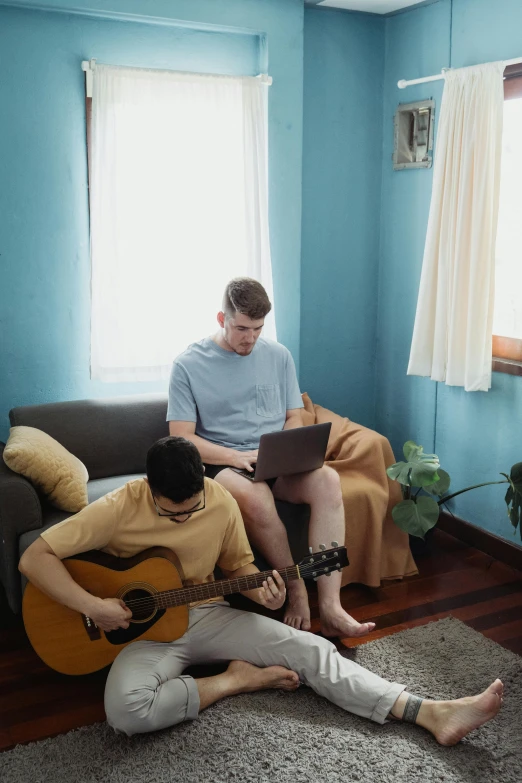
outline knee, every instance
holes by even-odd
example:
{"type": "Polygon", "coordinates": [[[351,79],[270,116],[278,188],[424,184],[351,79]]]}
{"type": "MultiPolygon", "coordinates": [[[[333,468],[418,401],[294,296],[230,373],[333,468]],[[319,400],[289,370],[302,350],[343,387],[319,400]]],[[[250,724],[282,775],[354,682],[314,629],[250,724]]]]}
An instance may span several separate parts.
{"type": "MultiPolygon", "coordinates": [[[[153,730],[154,699],[156,698],[159,684],[157,677],[151,673],[140,682],[133,677],[130,668],[127,672],[121,664],[121,660],[117,659],[110,672],[106,684],[104,698],[104,705],[108,724],[116,731],[132,736],[133,734],[146,733],[153,730]]],[[[120,654],[123,658],[129,646],[120,654]]]]}
{"type": "Polygon", "coordinates": [[[117,733],[123,733],[130,736],[138,732],[137,726],[134,724],[133,719],[129,720],[129,713],[127,713],[122,710],[116,710],[112,709],[111,711],[106,711],[106,719],[109,726],[117,733]]]}
{"type": "Polygon", "coordinates": [[[109,698],[106,692],[105,701],[105,709],[107,722],[116,732],[123,733],[129,736],[139,733],[146,733],[152,730],[150,723],[147,718],[150,706],[147,702],[145,694],[139,692],[125,695],[121,693],[118,698],[114,693],[109,698]]]}
{"type": "Polygon", "coordinates": [[[316,471],[316,482],[315,497],[321,496],[321,502],[326,502],[332,505],[340,505],[342,502],[342,494],[339,474],[334,469],[329,466],[324,465],[323,467],[316,471]]]}

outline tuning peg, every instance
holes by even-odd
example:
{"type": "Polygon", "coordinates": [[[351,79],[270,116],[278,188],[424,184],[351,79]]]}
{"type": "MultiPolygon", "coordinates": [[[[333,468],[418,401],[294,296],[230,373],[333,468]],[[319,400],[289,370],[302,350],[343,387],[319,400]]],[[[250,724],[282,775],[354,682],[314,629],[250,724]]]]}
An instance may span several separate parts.
{"type": "Polygon", "coordinates": [[[339,546],[339,543],[336,541],[332,541],[331,544],[332,547],[335,548],[339,546]]]}
{"type": "Polygon", "coordinates": [[[321,551],[325,551],[326,549],[325,545],[321,544],[320,543],[319,548],[321,551]]]}

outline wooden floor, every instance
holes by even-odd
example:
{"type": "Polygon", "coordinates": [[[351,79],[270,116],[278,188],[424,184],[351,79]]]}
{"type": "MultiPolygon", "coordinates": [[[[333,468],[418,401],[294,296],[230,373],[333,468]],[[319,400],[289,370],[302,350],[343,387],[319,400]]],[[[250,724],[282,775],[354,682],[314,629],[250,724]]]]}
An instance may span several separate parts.
{"type": "MultiPolygon", "coordinates": [[[[343,606],[359,620],[374,620],[377,624],[376,630],[362,641],[366,642],[452,615],[507,648],[522,655],[522,573],[460,542],[441,531],[436,531],[430,552],[416,557],[420,574],[400,582],[390,582],[377,589],[351,585],[342,590],[343,606]]],[[[43,664],[30,647],[19,619],[5,610],[5,602],[0,607],[0,751],[18,744],[44,738],[104,719],[103,694],[106,671],[83,677],[68,677],[52,671],[43,664]]],[[[315,594],[311,593],[313,631],[319,630],[315,594]]],[[[356,646],[361,640],[342,640],[346,646],[356,646]]]]}

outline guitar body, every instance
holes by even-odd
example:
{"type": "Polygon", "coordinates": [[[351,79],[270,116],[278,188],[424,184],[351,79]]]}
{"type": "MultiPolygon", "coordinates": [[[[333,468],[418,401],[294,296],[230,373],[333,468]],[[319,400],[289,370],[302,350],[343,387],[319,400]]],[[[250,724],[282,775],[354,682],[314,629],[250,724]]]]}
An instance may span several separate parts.
{"type": "MultiPolygon", "coordinates": [[[[97,551],[80,554],[62,561],[75,582],[92,594],[101,598],[121,598],[132,612],[129,628],[106,632],[98,628],[91,619],[54,601],[29,582],[25,590],[22,609],[26,632],[33,647],[42,660],[52,668],[64,674],[79,675],[93,672],[108,666],[123,648],[134,641],[145,640],[170,643],[183,636],[188,627],[189,615],[188,603],[260,588],[272,571],[259,572],[230,579],[188,586],[183,585],[183,573],[178,558],[169,548],[152,547],[131,558],[119,558],[97,551]]],[[[329,551],[323,545],[320,552],[307,556],[299,564],[278,570],[285,583],[297,579],[316,579],[348,565],[347,549],[334,541],[329,551]]]]}
{"type": "Polygon", "coordinates": [[[183,587],[182,572],[176,557],[171,550],[155,546],[132,558],[116,558],[101,552],[91,552],[62,561],[74,580],[87,591],[101,598],[117,597],[127,601],[136,601],[129,628],[105,633],[89,618],[54,601],[29,582],[25,590],[23,600],[23,618],[27,634],[33,647],[42,660],[53,669],[66,674],[80,675],[100,670],[111,663],[122,649],[133,641],[144,640],[171,642],[181,637],[188,627],[188,607],[184,605],[167,608],[157,607],[150,597],[162,592],[183,587]]]}

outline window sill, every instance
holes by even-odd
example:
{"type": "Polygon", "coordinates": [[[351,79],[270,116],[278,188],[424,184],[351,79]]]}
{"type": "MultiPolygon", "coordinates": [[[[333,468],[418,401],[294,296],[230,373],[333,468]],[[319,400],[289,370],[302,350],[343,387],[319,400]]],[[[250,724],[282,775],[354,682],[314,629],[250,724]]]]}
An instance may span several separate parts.
{"type": "Polygon", "coordinates": [[[522,376],[522,339],[493,335],[492,344],[493,353],[492,362],[492,370],[498,372],[514,375],[522,376]]]}
{"type": "Polygon", "coordinates": [[[493,356],[492,361],[492,370],[495,372],[499,372],[518,376],[522,376],[522,361],[516,361],[516,360],[493,356]]]}

